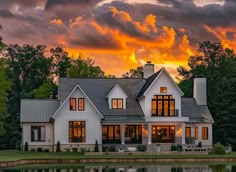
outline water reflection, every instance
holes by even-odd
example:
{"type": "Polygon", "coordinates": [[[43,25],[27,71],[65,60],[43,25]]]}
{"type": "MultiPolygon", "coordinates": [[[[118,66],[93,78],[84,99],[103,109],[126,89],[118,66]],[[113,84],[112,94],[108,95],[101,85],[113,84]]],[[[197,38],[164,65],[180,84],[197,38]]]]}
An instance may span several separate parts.
{"type": "Polygon", "coordinates": [[[236,172],[236,166],[234,165],[225,164],[209,165],[198,165],[194,164],[182,165],[181,164],[175,165],[152,165],[154,164],[146,165],[126,165],[118,164],[120,165],[98,166],[93,165],[87,166],[64,165],[57,166],[59,165],[53,165],[45,166],[47,165],[37,166],[29,166],[13,168],[4,169],[0,169],[0,172],[236,172]]]}

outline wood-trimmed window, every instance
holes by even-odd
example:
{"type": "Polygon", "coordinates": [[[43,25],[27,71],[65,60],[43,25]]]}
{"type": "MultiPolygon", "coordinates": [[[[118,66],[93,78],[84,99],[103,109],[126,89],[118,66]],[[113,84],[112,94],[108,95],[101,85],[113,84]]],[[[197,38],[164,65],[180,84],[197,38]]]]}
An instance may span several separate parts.
{"type": "Polygon", "coordinates": [[[70,98],[70,111],[76,111],[76,98],[70,98]]]}
{"type": "Polygon", "coordinates": [[[123,109],[123,99],[112,99],[112,109],[123,109]]]}
{"type": "Polygon", "coordinates": [[[202,140],[208,140],[208,127],[202,127],[202,140]]]}
{"type": "Polygon", "coordinates": [[[69,142],[71,143],[76,142],[80,142],[85,143],[86,135],[86,128],[85,128],[86,126],[85,121],[69,121],[69,142]]]}
{"type": "Polygon", "coordinates": [[[34,142],[45,142],[45,135],[46,133],[45,126],[31,126],[31,141],[34,142]]]}
{"type": "Polygon", "coordinates": [[[167,87],[160,87],[160,93],[167,93],[167,87]]]}
{"type": "Polygon", "coordinates": [[[102,140],[103,144],[120,144],[121,142],[120,126],[121,125],[103,125],[102,128],[102,140]]]}
{"type": "Polygon", "coordinates": [[[142,143],[142,125],[125,125],[125,143],[140,144],[142,143]]]}
{"type": "Polygon", "coordinates": [[[78,98],[78,111],[84,111],[85,103],[84,98],[78,98]]]}
{"type": "Polygon", "coordinates": [[[175,116],[175,100],[172,95],[155,95],[152,100],[152,116],[175,116]]]}
{"type": "Polygon", "coordinates": [[[198,140],[198,127],[195,127],[195,140],[198,140]]]}
{"type": "Polygon", "coordinates": [[[191,127],[185,127],[185,137],[187,138],[191,138],[191,127]]]}

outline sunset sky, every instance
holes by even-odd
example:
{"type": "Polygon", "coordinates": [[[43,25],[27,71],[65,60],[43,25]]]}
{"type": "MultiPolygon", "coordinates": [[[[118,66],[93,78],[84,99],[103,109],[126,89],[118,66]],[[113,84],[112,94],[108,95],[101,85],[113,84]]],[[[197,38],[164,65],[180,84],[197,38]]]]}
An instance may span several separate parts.
{"type": "Polygon", "coordinates": [[[58,46],[63,47],[72,56],[77,56],[80,52],[85,57],[93,58],[106,74],[114,74],[119,77],[131,68],[135,68],[149,60],[156,64],[156,70],[163,66],[175,77],[176,69],[180,64],[186,66],[188,57],[192,54],[195,54],[198,46],[198,42],[206,40],[221,42],[225,47],[236,49],[236,0],[121,0],[117,1],[111,0],[0,0],[0,24],[4,28],[0,33],[5,44],[43,44],[50,48],[58,46]]]}

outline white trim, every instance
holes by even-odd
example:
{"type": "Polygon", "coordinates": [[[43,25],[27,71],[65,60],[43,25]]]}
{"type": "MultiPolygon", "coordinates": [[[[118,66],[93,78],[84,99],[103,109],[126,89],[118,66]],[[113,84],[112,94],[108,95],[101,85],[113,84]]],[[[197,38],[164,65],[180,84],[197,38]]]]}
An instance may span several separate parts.
{"type": "Polygon", "coordinates": [[[98,113],[102,119],[103,117],[103,116],[100,112],[92,102],[87,95],[82,89],[79,85],[80,84],[77,84],[66,98],[59,108],[57,110],[53,115],[52,118],[54,118],[64,105],[69,98],[74,92],[78,87],[82,93],[83,95],[84,93],[84,95],[92,105],[98,113]]]}
{"type": "Polygon", "coordinates": [[[124,91],[119,85],[120,84],[115,84],[115,86],[113,86],[112,90],[108,93],[106,97],[109,98],[112,93],[113,91],[114,93],[114,91],[118,86],[120,88],[126,97],[127,98],[128,97],[126,93],[124,91]]]}
{"type": "Polygon", "coordinates": [[[154,83],[162,73],[164,71],[174,84],[175,86],[179,91],[182,97],[184,94],[180,88],[178,86],[171,76],[167,70],[163,67],[160,72],[156,77],[154,80],[151,84],[146,90],[143,94],[145,97],[146,92],[151,88],[154,83]]]}

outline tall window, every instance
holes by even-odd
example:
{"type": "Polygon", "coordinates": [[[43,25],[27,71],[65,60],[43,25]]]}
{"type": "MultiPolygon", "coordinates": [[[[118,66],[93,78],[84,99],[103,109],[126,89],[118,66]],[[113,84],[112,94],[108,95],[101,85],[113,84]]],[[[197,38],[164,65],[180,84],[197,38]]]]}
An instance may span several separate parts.
{"type": "Polygon", "coordinates": [[[125,143],[133,143],[137,144],[138,143],[142,143],[142,126],[140,125],[126,125],[125,128],[125,143]]]}
{"type": "Polygon", "coordinates": [[[85,121],[69,121],[69,142],[83,142],[83,143],[85,142],[86,134],[85,121]]]}
{"type": "Polygon", "coordinates": [[[84,111],[84,98],[78,98],[78,111],[84,111]]]}
{"type": "Polygon", "coordinates": [[[31,141],[34,142],[44,142],[45,140],[45,126],[31,126],[31,141]]]}
{"type": "Polygon", "coordinates": [[[121,142],[120,138],[121,140],[120,131],[120,125],[103,125],[102,128],[102,137],[103,143],[119,143],[121,142]]]}
{"type": "Polygon", "coordinates": [[[191,127],[186,127],[185,130],[185,136],[186,138],[190,138],[191,136],[191,127]]]}
{"type": "Polygon", "coordinates": [[[159,143],[157,142],[169,143],[174,142],[175,138],[175,126],[161,126],[153,125],[152,128],[152,143],[159,143]]]}
{"type": "Polygon", "coordinates": [[[198,127],[195,127],[195,140],[198,140],[198,127]]]}
{"type": "Polygon", "coordinates": [[[70,98],[70,110],[72,111],[76,111],[76,98],[70,98]]]}
{"type": "Polygon", "coordinates": [[[123,109],[123,99],[112,99],[112,109],[123,109]]]}
{"type": "Polygon", "coordinates": [[[173,96],[169,95],[155,95],[153,99],[152,100],[152,116],[175,116],[175,99],[174,101],[173,96]]]}
{"type": "Polygon", "coordinates": [[[160,93],[167,93],[167,87],[160,87],[160,93]]]}
{"type": "Polygon", "coordinates": [[[202,140],[208,140],[208,127],[202,127],[202,140]]]}

